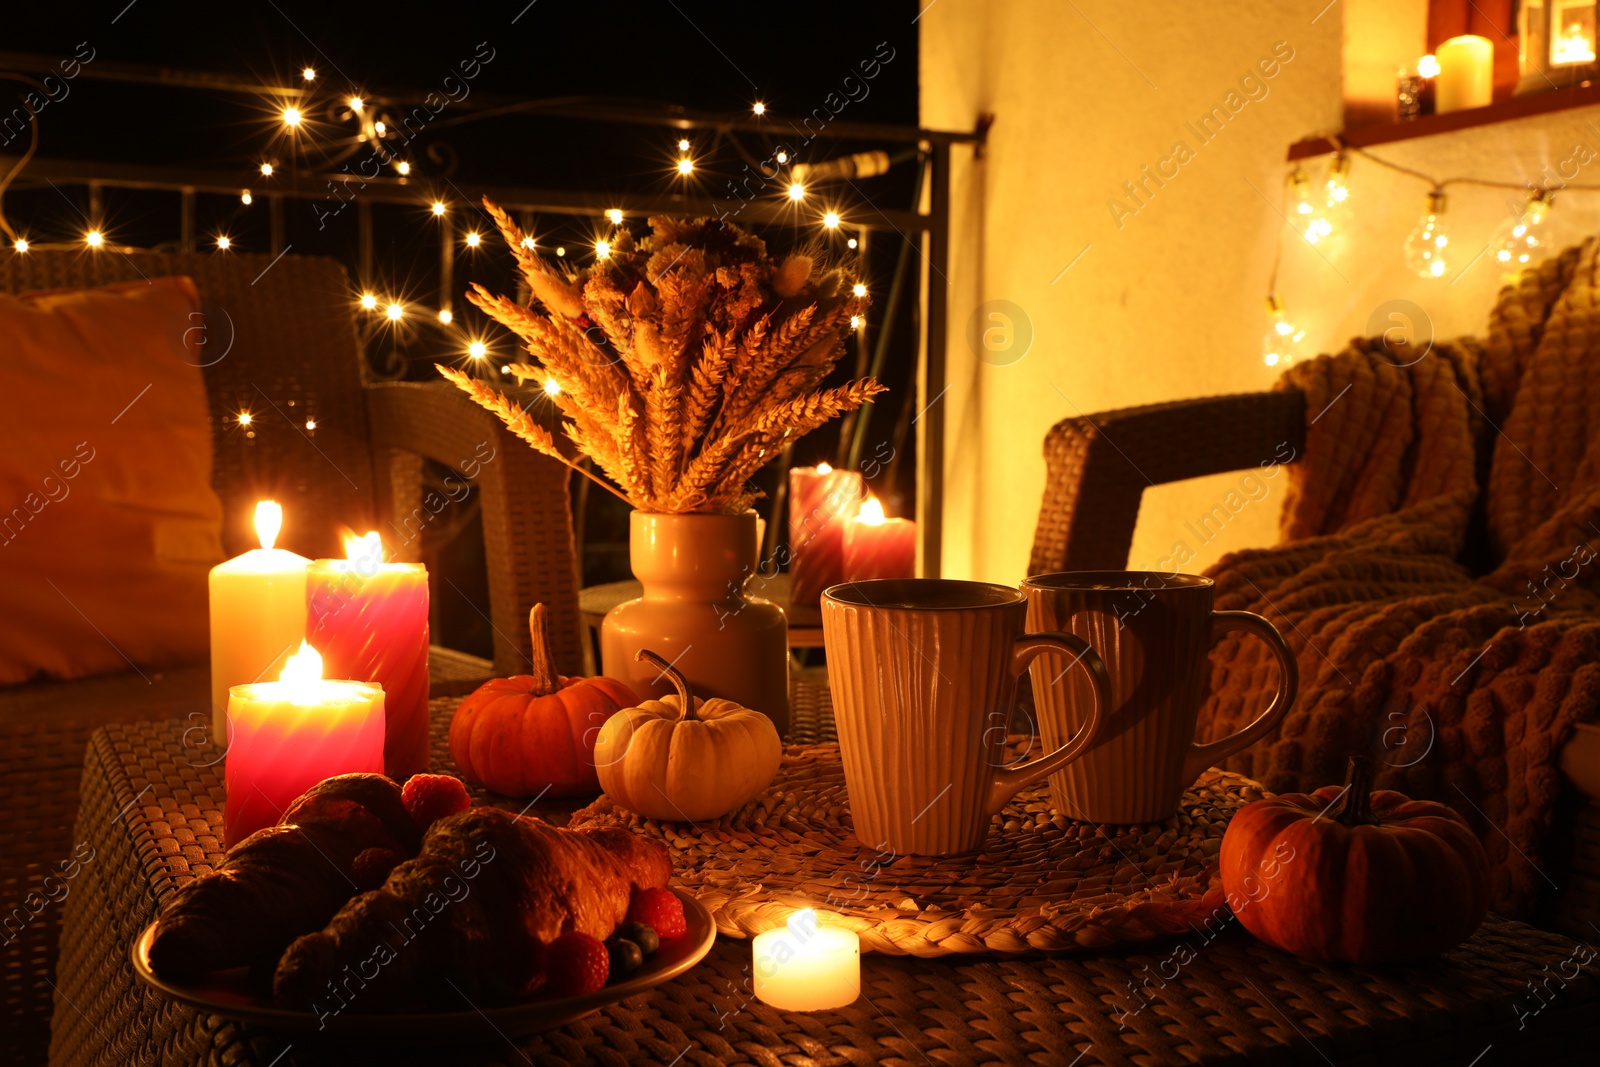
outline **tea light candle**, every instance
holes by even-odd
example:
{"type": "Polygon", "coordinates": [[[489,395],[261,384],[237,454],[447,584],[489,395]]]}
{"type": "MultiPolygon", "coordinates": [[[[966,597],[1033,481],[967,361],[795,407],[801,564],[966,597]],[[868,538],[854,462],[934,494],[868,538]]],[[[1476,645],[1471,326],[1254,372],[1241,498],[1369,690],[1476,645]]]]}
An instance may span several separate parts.
{"type": "Polygon", "coordinates": [[[427,768],[429,760],[428,711],[429,594],[426,569],[421,563],[385,563],[380,535],[373,531],[362,537],[346,537],[347,560],[317,560],[309,566],[303,605],[307,640],[319,651],[331,676],[380,684],[386,696],[386,723],[383,771],[398,782],[427,768]]]}
{"type": "Polygon", "coordinates": [[[284,520],[281,505],[267,499],[256,505],[255,523],[261,547],[213,567],[209,575],[212,737],[219,747],[227,744],[227,711],[231,687],[276,677],[291,653],[301,644],[306,628],[306,569],[311,561],[295,553],[273,547],[284,520]]]}
{"type": "Polygon", "coordinates": [[[850,582],[877,579],[909,578],[915,576],[916,526],[912,520],[885,518],[883,507],[876,498],[870,498],[861,504],[857,515],[846,524],[843,548],[844,580],[850,582]]]}
{"type": "Polygon", "coordinates": [[[274,825],[293,801],[324,778],[347,773],[384,771],[384,692],[380,686],[358,682],[322,680],[322,664],[315,650],[302,641],[298,652],[289,657],[280,680],[237,685],[230,689],[227,713],[231,740],[226,760],[225,844],[230,847],[261,828],[274,825]]]}
{"type": "Polygon", "coordinates": [[[864,494],[863,478],[859,472],[837,471],[825,463],[817,466],[792,468],[789,473],[789,529],[791,588],[790,603],[796,606],[817,607],[823,590],[844,580],[843,547],[844,523],[864,494]]]}
{"type": "Polygon", "coordinates": [[[785,927],[760,933],[753,940],[753,991],[760,1000],[778,1009],[794,1011],[812,1011],[841,1008],[852,1003],[860,996],[860,951],[858,934],[840,927],[820,926],[815,910],[807,908],[791,914],[785,927]]]}
{"type": "Polygon", "coordinates": [[[1435,110],[1440,114],[1466,109],[1487,106],[1492,102],[1493,71],[1493,44],[1487,38],[1473,35],[1463,35],[1444,41],[1438,48],[1436,54],[1440,72],[1435,80],[1435,110]]]}

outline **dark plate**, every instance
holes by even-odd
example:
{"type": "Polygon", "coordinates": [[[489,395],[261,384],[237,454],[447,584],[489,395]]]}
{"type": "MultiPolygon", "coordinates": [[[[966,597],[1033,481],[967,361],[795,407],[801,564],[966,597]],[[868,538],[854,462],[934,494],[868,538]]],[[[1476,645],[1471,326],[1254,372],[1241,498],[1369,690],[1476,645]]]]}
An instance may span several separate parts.
{"type": "Polygon", "coordinates": [[[508,1005],[478,1009],[463,1002],[463,1011],[432,1012],[411,1010],[394,1014],[359,1014],[347,1011],[318,1018],[317,1013],[278,1008],[254,994],[248,985],[244,969],[210,974],[203,982],[181,986],[161,979],[151,970],[148,953],[156,925],[149,925],[131,947],[131,959],[137,978],[163,996],[220,1017],[290,1031],[336,1035],[483,1039],[486,1021],[507,1036],[533,1034],[567,1024],[611,1004],[675,978],[692,968],[709,952],[717,933],[710,913],[692,896],[674,889],[683,904],[687,928],[684,936],[662,941],[656,953],[646,959],[644,965],[631,976],[585,996],[562,998],[538,997],[508,1005]]]}

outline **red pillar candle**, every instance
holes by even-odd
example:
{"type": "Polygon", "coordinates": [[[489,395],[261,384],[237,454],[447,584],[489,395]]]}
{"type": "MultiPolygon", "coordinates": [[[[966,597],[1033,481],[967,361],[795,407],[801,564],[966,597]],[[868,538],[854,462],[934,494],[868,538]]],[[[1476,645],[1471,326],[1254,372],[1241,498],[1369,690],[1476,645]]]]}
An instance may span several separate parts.
{"type": "Polygon", "coordinates": [[[885,518],[881,503],[873,497],[861,504],[857,515],[846,523],[843,544],[843,560],[846,581],[909,578],[915,576],[916,526],[912,520],[885,518]]]}
{"type": "Polygon", "coordinates": [[[346,540],[347,560],[316,560],[307,570],[307,640],[322,655],[325,677],[375,683],[383,687],[386,718],[384,753],[385,774],[399,781],[427,769],[429,760],[428,701],[429,596],[426,569],[421,563],[385,563],[378,533],[346,540]]]}
{"type": "Polygon", "coordinates": [[[844,580],[843,553],[843,525],[864,494],[863,479],[859,472],[835,470],[826,464],[817,466],[792,468],[789,473],[789,529],[791,588],[790,602],[793,606],[819,606],[823,590],[844,580]]]}

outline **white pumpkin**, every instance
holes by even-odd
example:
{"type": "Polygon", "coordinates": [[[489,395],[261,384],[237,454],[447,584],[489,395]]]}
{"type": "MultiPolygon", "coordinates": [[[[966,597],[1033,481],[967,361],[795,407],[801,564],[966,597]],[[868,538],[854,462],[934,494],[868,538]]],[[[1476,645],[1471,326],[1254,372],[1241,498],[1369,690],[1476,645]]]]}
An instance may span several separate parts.
{"type": "Polygon", "coordinates": [[[601,788],[621,807],[661,821],[711,821],[733,811],[759,796],[775,776],[782,758],[782,742],[769,717],[723,698],[701,700],[693,697],[683,676],[658,654],[642,649],[636,658],[658,665],[679,693],[615,712],[605,723],[595,743],[594,756],[601,788]]]}

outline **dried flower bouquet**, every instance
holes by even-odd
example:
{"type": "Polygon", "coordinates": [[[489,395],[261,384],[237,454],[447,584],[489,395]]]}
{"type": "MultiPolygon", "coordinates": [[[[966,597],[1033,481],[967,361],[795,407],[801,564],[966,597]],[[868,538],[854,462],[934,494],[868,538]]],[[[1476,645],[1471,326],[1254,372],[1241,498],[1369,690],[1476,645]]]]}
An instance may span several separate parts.
{"type": "MultiPolygon", "coordinates": [[[[762,240],[720,220],[651,218],[651,233],[639,240],[621,231],[593,265],[569,275],[542,259],[504,210],[484,199],[542,311],[474,286],[468,300],[520,337],[536,362],[510,365],[517,379],[541,381],[563,417],[562,430],[611,482],[599,481],[639,510],[665,513],[742,512],[759,495],[747,480],[786,444],[886,389],[870,378],[827,389],[817,388],[845,351],[844,341],[867,302],[863,291],[843,269],[819,272],[811,255],[769,258],[762,240]]],[[[552,435],[502,392],[452,367],[438,369],[537,450],[575,467],[552,435]]]]}

